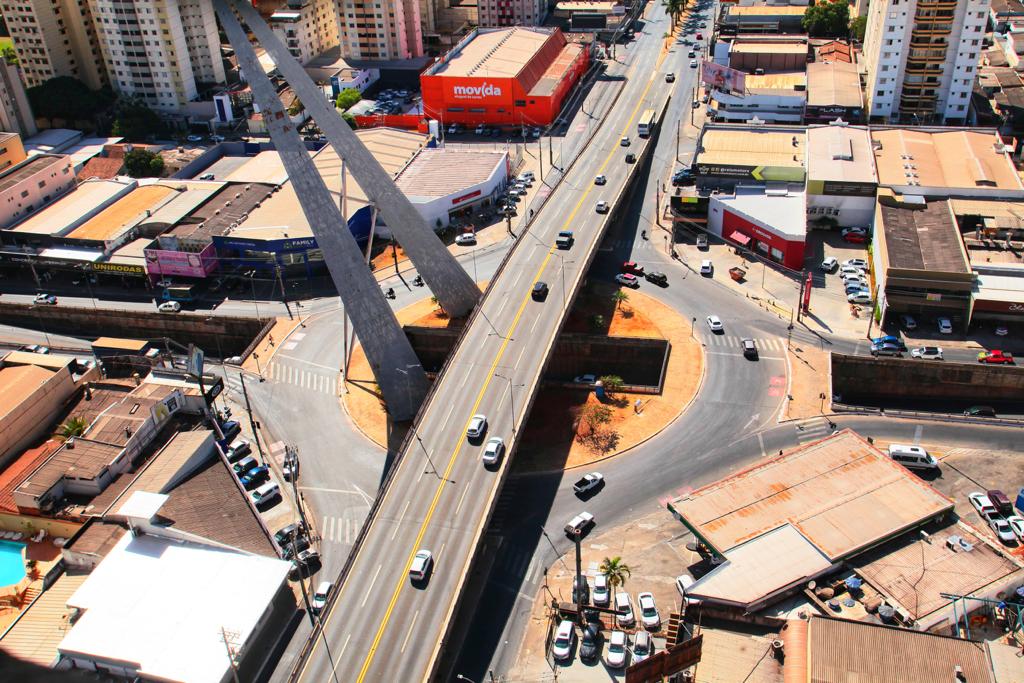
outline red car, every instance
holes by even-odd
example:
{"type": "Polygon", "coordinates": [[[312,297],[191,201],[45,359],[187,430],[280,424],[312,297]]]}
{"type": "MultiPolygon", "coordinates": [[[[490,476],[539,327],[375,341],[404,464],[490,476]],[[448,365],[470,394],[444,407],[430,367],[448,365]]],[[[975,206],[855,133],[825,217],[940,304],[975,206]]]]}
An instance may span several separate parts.
{"type": "Polygon", "coordinates": [[[621,272],[630,273],[634,274],[638,276],[643,276],[645,272],[644,267],[633,261],[628,261],[623,263],[621,268],[621,272]]]}
{"type": "Polygon", "coordinates": [[[698,32],[697,34],[696,32],[696,39],[698,40],[702,40],[703,38],[703,37],[702,33],[698,32]]]}
{"type": "Polygon", "coordinates": [[[1011,353],[996,349],[988,352],[980,352],[978,356],[978,361],[983,363],[998,364],[1014,364],[1014,360],[1011,353]]]}
{"type": "Polygon", "coordinates": [[[858,243],[858,244],[867,242],[867,237],[864,233],[852,232],[851,233],[847,233],[842,236],[843,240],[850,243],[858,243]]]}

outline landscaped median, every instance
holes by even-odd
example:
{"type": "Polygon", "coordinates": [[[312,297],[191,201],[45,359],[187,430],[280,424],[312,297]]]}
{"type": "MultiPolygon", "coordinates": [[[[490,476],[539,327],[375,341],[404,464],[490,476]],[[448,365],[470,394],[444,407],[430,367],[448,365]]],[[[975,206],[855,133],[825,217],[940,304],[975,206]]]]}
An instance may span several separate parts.
{"type": "MultiPolygon", "coordinates": [[[[544,470],[580,467],[621,453],[657,434],[684,411],[699,390],[704,370],[702,345],[691,335],[691,322],[648,294],[598,282],[582,292],[563,330],[564,334],[586,334],[622,338],[660,339],[667,341],[669,349],[660,392],[619,390],[606,393],[600,400],[594,390],[559,382],[548,382],[540,390],[517,447],[517,468],[544,470]]],[[[382,446],[399,443],[405,434],[396,432],[396,425],[389,424],[377,387],[360,347],[353,352],[346,392],[342,394],[343,406],[365,436],[382,446]]],[[[454,323],[443,316],[429,298],[396,312],[401,324],[421,327],[448,327],[454,323]]],[[[583,371],[599,377],[606,373],[599,367],[588,367],[583,371]]]]}

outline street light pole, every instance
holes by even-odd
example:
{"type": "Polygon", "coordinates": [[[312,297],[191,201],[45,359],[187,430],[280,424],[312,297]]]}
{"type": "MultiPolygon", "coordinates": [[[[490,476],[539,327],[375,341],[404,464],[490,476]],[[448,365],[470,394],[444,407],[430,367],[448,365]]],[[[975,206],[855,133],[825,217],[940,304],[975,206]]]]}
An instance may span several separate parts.
{"type": "MultiPolygon", "coordinates": [[[[516,432],[513,385],[511,378],[496,372],[495,371],[494,376],[504,379],[508,382],[509,388],[510,398],[512,429],[514,435],[516,432]]],[[[519,384],[520,387],[525,385],[519,384]]]]}
{"type": "Polygon", "coordinates": [[[250,279],[251,285],[253,302],[255,307],[256,315],[258,322],[261,318],[256,297],[255,286],[255,281],[256,269],[249,271],[248,275],[250,279]]]}

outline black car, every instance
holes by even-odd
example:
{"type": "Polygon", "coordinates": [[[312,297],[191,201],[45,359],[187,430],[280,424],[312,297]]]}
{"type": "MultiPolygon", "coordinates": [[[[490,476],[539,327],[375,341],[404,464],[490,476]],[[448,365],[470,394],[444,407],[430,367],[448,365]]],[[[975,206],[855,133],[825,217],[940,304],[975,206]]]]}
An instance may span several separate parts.
{"type": "Polygon", "coordinates": [[[972,406],[964,411],[964,416],[982,416],[995,417],[997,412],[990,406],[972,406]]]}
{"type": "Polygon", "coordinates": [[[675,187],[694,184],[695,178],[693,171],[689,168],[682,168],[675,172],[672,177],[672,185],[675,187]]]}
{"type": "Polygon", "coordinates": [[[544,301],[548,295],[549,289],[548,285],[544,282],[537,282],[534,286],[532,292],[532,298],[537,301],[544,301]]]}
{"type": "Polygon", "coordinates": [[[743,349],[744,356],[753,360],[758,360],[758,351],[754,340],[748,338],[742,340],[741,344],[743,349]]]}
{"type": "Polygon", "coordinates": [[[310,547],[310,542],[308,538],[304,536],[299,537],[288,541],[282,545],[282,558],[288,560],[310,547]]]}
{"type": "Polygon", "coordinates": [[[631,164],[636,162],[636,155],[633,153],[627,153],[625,156],[625,162],[631,164]]]}
{"type": "Polygon", "coordinates": [[[305,525],[301,522],[296,523],[290,524],[276,532],[274,537],[276,542],[282,546],[289,542],[294,535],[305,536],[306,532],[305,525]]]}
{"type": "Polygon", "coordinates": [[[595,622],[589,622],[583,630],[583,634],[580,647],[580,658],[585,661],[593,661],[599,657],[602,649],[603,639],[599,624],[595,622]]]}
{"type": "Polygon", "coordinates": [[[662,286],[667,286],[668,282],[666,273],[658,271],[654,271],[645,273],[645,279],[650,282],[662,286]]]}

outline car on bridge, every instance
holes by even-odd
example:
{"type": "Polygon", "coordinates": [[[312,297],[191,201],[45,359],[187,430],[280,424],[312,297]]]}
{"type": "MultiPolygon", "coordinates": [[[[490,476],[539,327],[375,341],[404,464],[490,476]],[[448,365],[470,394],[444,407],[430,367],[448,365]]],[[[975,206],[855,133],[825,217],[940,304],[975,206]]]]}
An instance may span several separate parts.
{"type": "Polygon", "coordinates": [[[485,415],[481,414],[475,414],[471,419],[467,431],[467,437],[470,439],[478,439],[482,437],[487,428],[487,420],[485,415]]]}
{"type": "Polygon", "coordinates": [[[505,450],[505,446],[502,437],[493,437],[489,439],[481,456],[482,462],[486,465],[494,465],[499,462],[505,450]]]}
{"type": "Polygon", "coordinates": [[[910,350],[910,354],[912,358],[924,359],[943,360],[943,352],[940,347],[928,346],[923,347],[916,347],[910,350]]]}
{"type": "Polygon", "coordinates": [[[543,301],[548,297],[549,289],[548,284],[542,281],[538,281],[533,287],[531,295],[535,301],[543,301]]]}
{"type": "Polygon", "coordinates": [[[607,182],[606,176],[602,174],[595,176],[594,185],[605,185],[607,182]]]}
{"type": "Polygon", "coordinates": [[[34,303],[38,304],[51,305],[56,305],[58,300],[56,296],[51,294],[39,293],[34,297],[34,303]]]}
{"type": "Polygon", "coordinates": [[[665,81],[669,83],[671,83],[675,82],[675,74],[672,72],[670,72],[665,74],[665,81]]]}
{"type": "Polygon", "coordinates": [[[630,146],[631,142],[629,137],[628,136],[626,137],[622,137],[620,141],[620,146],[626,147],[630,146]]]}
{"type": "Polygon", "coordinates": [[[565,230],[567,231],[560,231],[557,236],[555,241],[556,245],[559,249],[570,249],[574,242],[574,233],[571,231],[565,230]]]}
{"type": "Polygon", "coordinates": [[[989,364],[1015,364],[1012,354],[998,349],[994,349],[990,351],[983,351],[978,354],[978,362],[989,364]]]}
{"type": "Polygon", "coordinates": [[[416,554],[410,567],[409,572],[410,579],[415,582],[423,582],[427,580],[431,571],[433,560],[431,551],[426,549],[420,549],[416,554]]]}
{"type": "Polygon", "coordinates": [[[620,273],[615,276],[615,281],[625,286],[633,288],[639,288],[639,281],[636,276],[628,273],[620,273]]]}
{"type": "Polygon", "coordinates": [[[607,201],[603,200],[599,200],[596,204],[596,213],[607,213],[609,209],[609,205],[607,201]]]}

